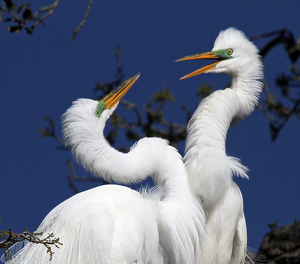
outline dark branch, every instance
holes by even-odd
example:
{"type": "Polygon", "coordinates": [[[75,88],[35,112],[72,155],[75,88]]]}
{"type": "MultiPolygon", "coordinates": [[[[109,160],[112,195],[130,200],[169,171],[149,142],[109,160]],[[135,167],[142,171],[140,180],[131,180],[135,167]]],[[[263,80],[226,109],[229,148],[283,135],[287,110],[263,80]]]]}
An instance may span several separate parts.
{"type": "Polygon", "coordinates": [[[83,26],[85,24],[89,14],[93,0],[89,0],[89,2],[86,10],[85,15],[83,19],[77,28],[73,31],[73,36],[69,39],[69,43],[70,42],[75,39],[78,33],[83,26]]]}
{"type": "Polygon", "coordinates": [[[11,1],[5,1],[1,8],[0,19],[1,24],[1,19],[4,13],[10,16],[3,21],[13,23],[13,25],[8,27],[8,31],[12,33],[17,33],[24,29],[28,34],[32,34],[36,26],[40,24],[44,24],[44,20],[50,16],[51,16],[58,4],[59,0],[55,0],[52,5],[40,8],[35,14],[33,14],[29,4],[23,4],[17,8],[17,5],[11,1]],[[46,13],[42,17],[38,17],[43,13],[46,13]],[[19,15],[22,11],[22,16],[20,19],[19,15]],[[32,25],[30,27],[29,22],[32,22],[32,25]]]}
{"type": "Polygon", "coordinates": [[[54,253],[52,250],[51,246],[56,246],[54,247],[58,248],[62,245],[63,245],[60,241],[59,243],[59,238],[55,238],[53,233],[49,234],[45,237],[41,239],[40,237],[44,234],[42,233],[30,233],[26,227],[22,233],[14,233],[10,227],[7,232],[7,230],[0,230],[0,246],[4,251],[4,256],[6,260],[8,260],[12,258],[12,253],[10,249],[14,244],[25,241],[29,241],[29,242],[37,244],[41,244],[45,246],[50,256],[50,260],[51,260],[54,253]]]}

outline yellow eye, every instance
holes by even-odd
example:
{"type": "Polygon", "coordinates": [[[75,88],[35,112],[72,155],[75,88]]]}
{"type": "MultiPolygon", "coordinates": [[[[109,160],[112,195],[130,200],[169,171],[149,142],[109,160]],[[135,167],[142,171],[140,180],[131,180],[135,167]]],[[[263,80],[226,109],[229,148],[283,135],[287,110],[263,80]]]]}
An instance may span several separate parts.
{"type": "Polygon", "coordinates": [[[233,49],[228,49],[227,53],[228,55],[232,55],[233,51],[233,49]]]}

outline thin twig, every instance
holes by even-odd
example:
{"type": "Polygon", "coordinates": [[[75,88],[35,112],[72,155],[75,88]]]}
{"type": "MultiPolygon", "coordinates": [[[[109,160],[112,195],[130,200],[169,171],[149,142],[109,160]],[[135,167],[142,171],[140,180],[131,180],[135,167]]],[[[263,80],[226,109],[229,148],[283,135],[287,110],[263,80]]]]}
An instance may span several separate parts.
{"type": "Polygon", "coordinates": [[[1,6],[0,19],[0,25],[1,23],[3,14],[4,14],[5,9],[6,5],[6,4],[4,0],[2,7],[1,6]]]}
{"type": "Polygon", "coordinates": [[[55,1],[49,10],[49,8],[49,7],[42,8],[35,14],[32,16],[35,17],[39,15],[39,14],[45,11],[50,10],[48,13],[47,13],[41,18],[34,23],[29,29],[29,33],[32,33],[34,28],[39,24],[43,22],[47,17],[51,16],[58,4],[58,2],[61,0],[55,0],[55,1]]]}
{"type": "Polygon", "coordinates": [[[67,150],[66,145],[64,140],[58,136],[57,135],[55,131],[55,124],[52,118],[51,118],[47,116],[43,118],[45,119],[44,120],[48,122],[49,126],[44,129],[39,129],[39,131],[43,137],[45,137],[49,136],[55,139],[60,145],[58,148],[63,150],[67,150]]]}
{"type": "Polygon", "coordinates": [[[69,43],[70,42],[75,39],[79,31],[83,26],[85,24],[90,11],[91,6],[93,2],[93,0],[90,0],[87,7],[84,18],[83,19],[77,28],[73,31],[73,36],[69,39],[69,43]]]}
{"type": "Polygon", "coordinates": [[[123,99],[119,102],[122,104],[128,109],[132,109],[136,115],[137,117],[137,124],[140,125],[143,123],[142,120],[142,115],[139,109],[136,104],[135,104],[124,99],[123,99]]]}
{"type": "Polygon", "coordinates": [[[90,177],[78,177],[75,173],[74,167],[72,162],[71,161],[67,161],[66,163],[70,170],[70,174],[67,177],[69,184],[69,186],[72,190],[74,194],[81,192],[77,189],[77,188],[74,183],[75,181],[78,182],[98,182],[104,185],[109,183],[105,181],[100,178],[90,177]]]}
{"type": "Polygon", "coordinates": [[[0,248],[6,251],[4,251],[4,256],[6,260],[8,260],[12,258],[12,254],[10,248],[15,244],[26,240],[32,243],[39,244],[43,244],[47,249],[47,251],[50,255],[50,260],[51,260],[54,253],[51,248],[51,245],[54,245],[58,249],[60,245],[64,245],[60,242],[59,243],[59,238],[55,238],[53,233],[49,234],[45,237],[42,239],[39,237],[43,235],[42,231],[41,233],[29,232],[27,228],[25,228],[23,232],[19,234],[12,231],[12,228],[9,228],[8,231],[4,230],[0,230],[0,239],[5,239],[2,241],[0,241],[0,248]]]}

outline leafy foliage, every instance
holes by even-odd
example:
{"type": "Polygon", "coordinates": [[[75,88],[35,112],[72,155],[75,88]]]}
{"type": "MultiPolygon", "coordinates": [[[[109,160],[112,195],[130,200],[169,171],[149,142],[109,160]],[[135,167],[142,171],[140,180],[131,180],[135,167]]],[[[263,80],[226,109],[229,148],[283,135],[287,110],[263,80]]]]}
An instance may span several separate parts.
{"type": "Polygon", "coordinates": [[[202,85],[198,86],[200,87],[198,88],[196,93],[198,97],[203,98],[204,98],[210,95],[212,92],[213,87],[205,82],[203,82],[202,85]]]}
{"type": "Polygon", "coordinates": [[[0,24],[3,15],[6,14],[7,18],[3,20],[11,25],[7,28],[9,32],[14,33],[18,33],[22,30],[31,35],[37,25],[42,24],[44,25],[44,21],[47,17],[51,16],[55,9],[58,4],[59,0],[55,0],[51,5],[40,8],[37,12],[33,13],[29,3],[26,3],[19,6],[11,0],[4,0],[2,6],[0,10],[0,24]]]}
{"type": "MultiPolygon", "coordinates": [[[[30,35],[32,35],[35,28],[37,26],[40,24],[45,25],[45,19],[52,15],[58,4],[60,0],[55,0],[51,5],[47,6],[41,7],[37,12],[33,13],[30,3],[26,3],[19,6],[11,0],[3,0],[2,8],[0,6],[0,24],[3,16],[7,17],[3,20],[10,25],[7,28],[9,32],[14,33],[18,33],[24,30],[30,35]]],[[[85,23],[88,17],[91,7],[93,0],[89,0],[84,17],[79,25],[73,32],[73,36],[68,40],[70,41],[74,40],[78,33],[85,23]]]]}

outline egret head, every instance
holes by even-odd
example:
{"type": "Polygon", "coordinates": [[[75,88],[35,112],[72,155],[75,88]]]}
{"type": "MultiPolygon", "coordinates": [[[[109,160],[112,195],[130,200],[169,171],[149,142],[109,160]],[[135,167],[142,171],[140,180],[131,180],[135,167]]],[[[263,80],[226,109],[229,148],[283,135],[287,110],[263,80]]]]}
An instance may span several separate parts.
{"type": "Polygon", "coordinates": [[[187,56],[177,60],[178,61],[188,60],[203,59],[213,59],[218,60],[211,64],[201,68],[181,78],[181,79],[185,79],[202,73],[212,72],[210,73],[222,73],[237,74],[243,69],[245,64],[251,59],[258,56],[258,50],[252,42],[250,42],[242,32],[234,28],[229,28],[221,32],[215,41],[212,51],[205,53],[187,56]]]}
{"type": "Polygon", "coordinates": [[[101,100],[99,101],[95,111],[95,114],[99,119],[101,115],[106,109],[112,109],[120,100],[127,92],[133,85],[139,77],[141,73],[138,73],[122,83],[105,97],[101,100]]]}

